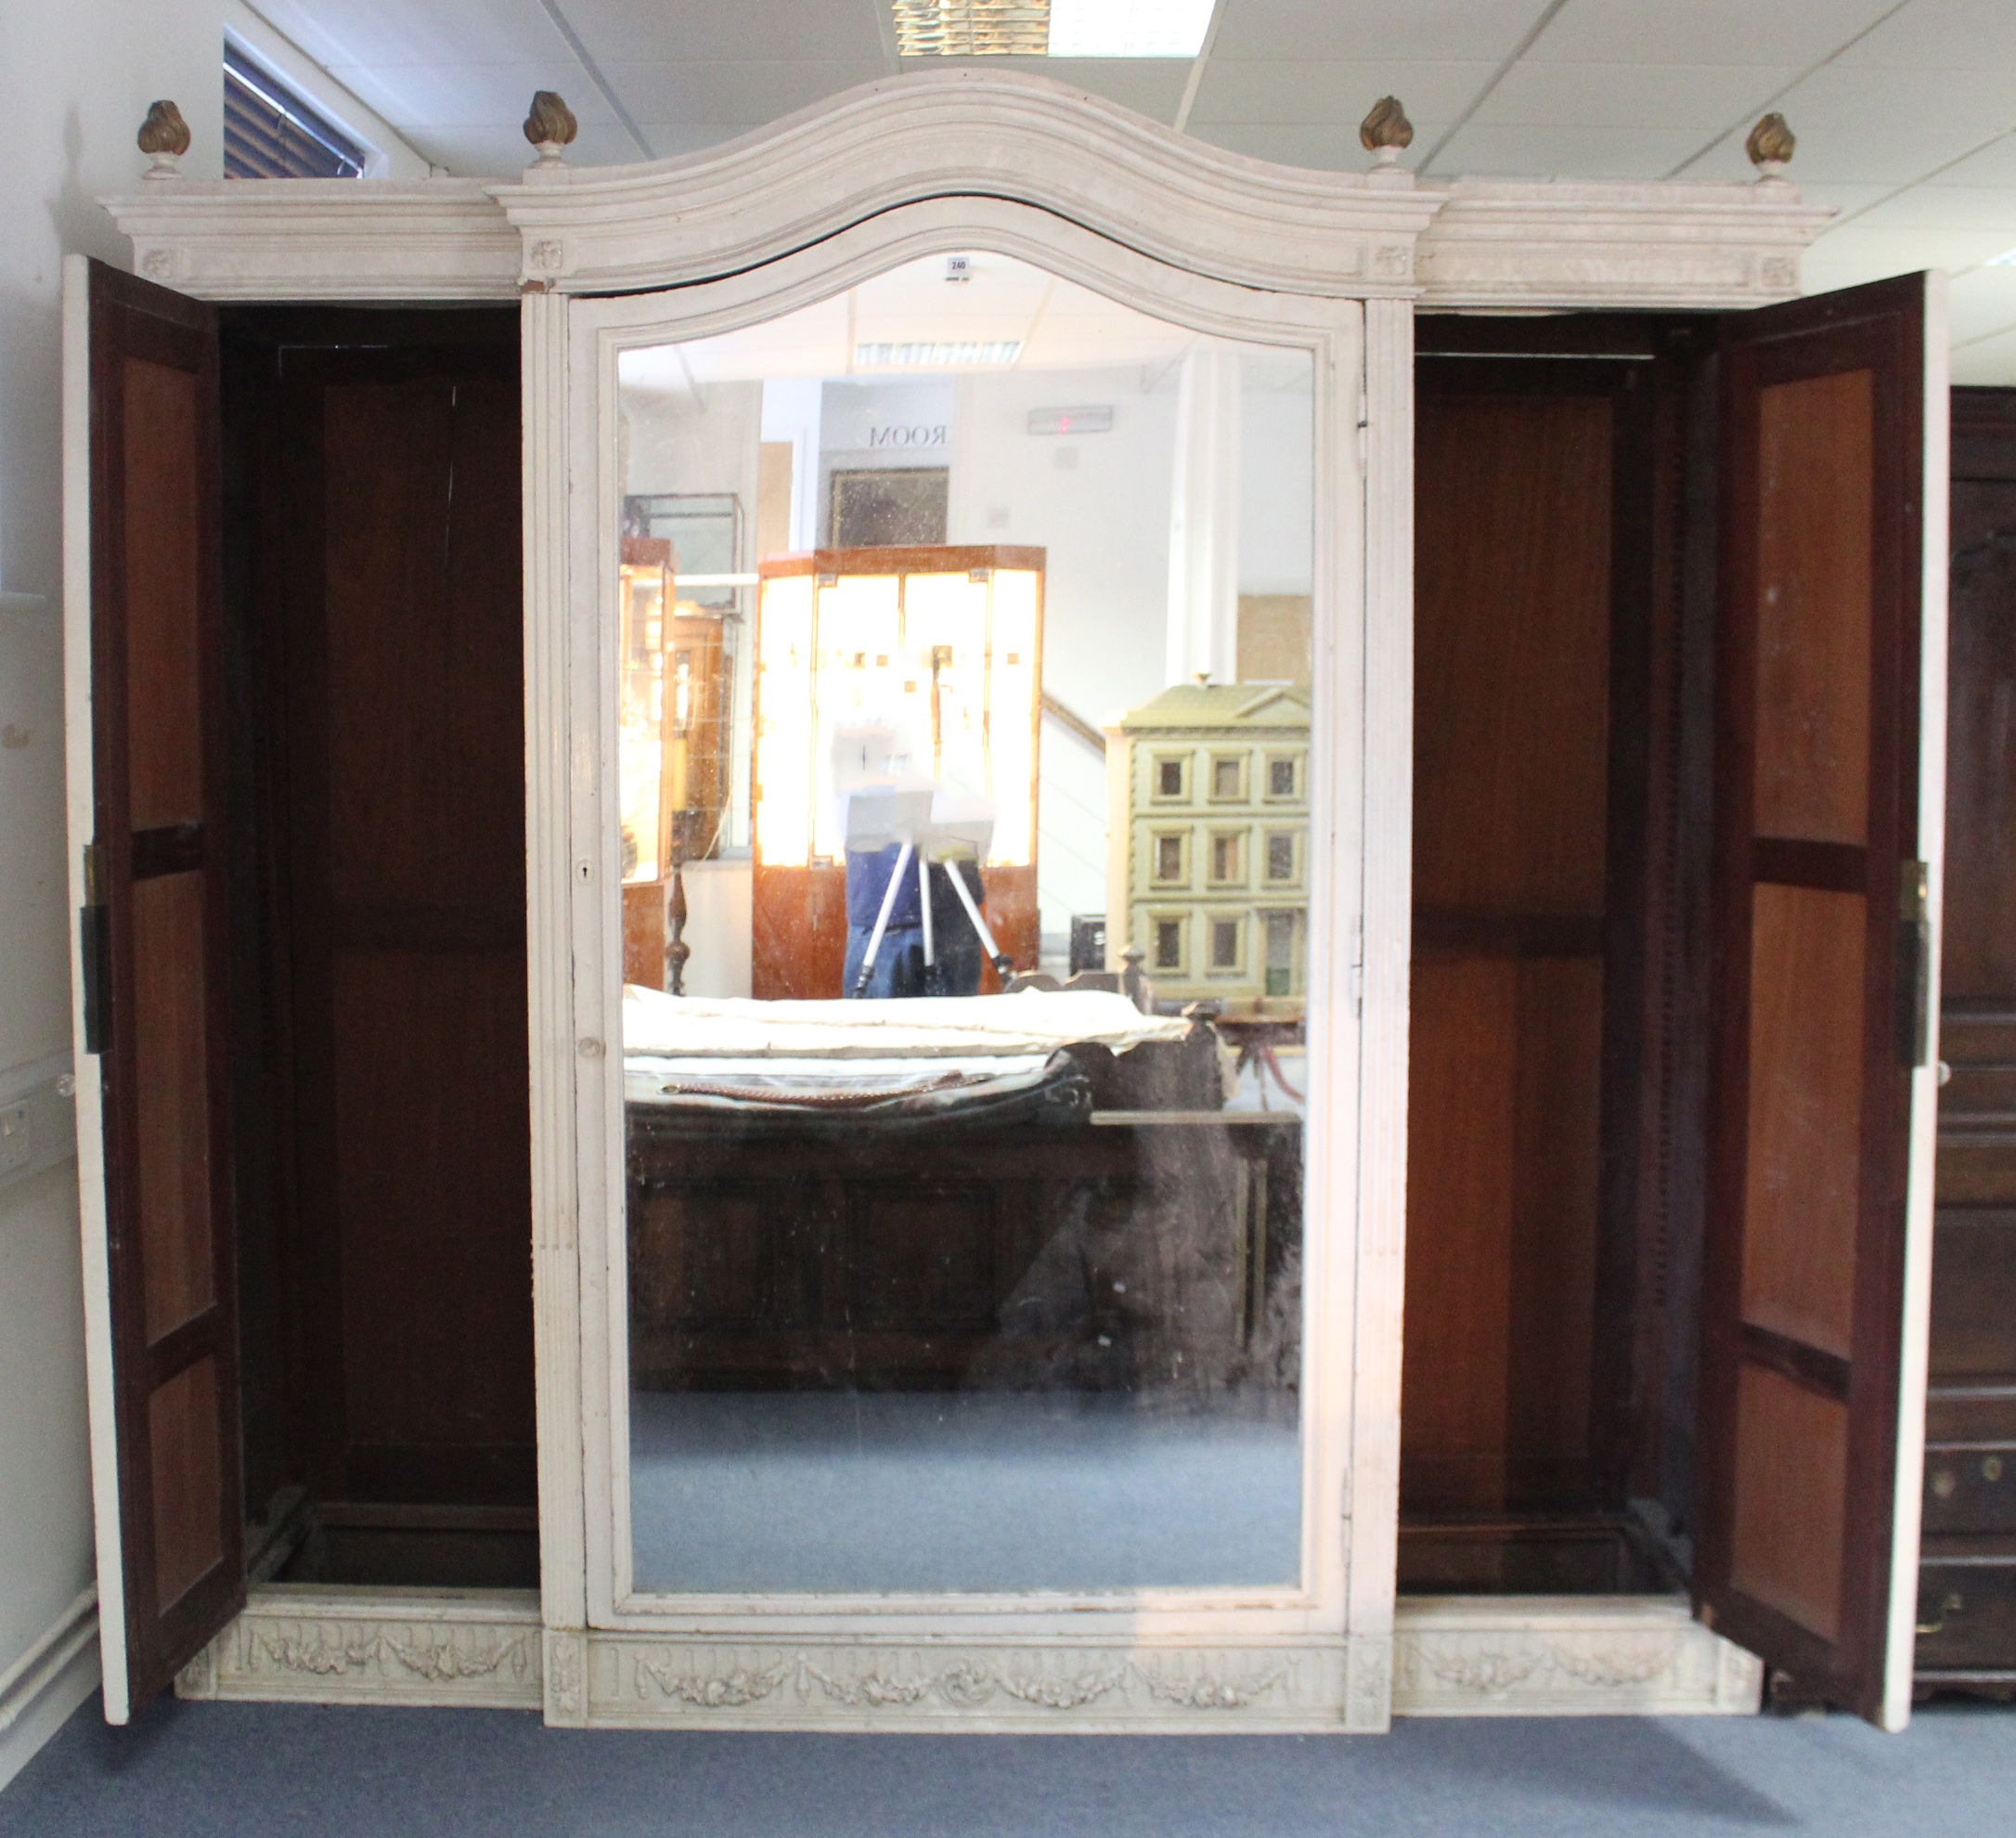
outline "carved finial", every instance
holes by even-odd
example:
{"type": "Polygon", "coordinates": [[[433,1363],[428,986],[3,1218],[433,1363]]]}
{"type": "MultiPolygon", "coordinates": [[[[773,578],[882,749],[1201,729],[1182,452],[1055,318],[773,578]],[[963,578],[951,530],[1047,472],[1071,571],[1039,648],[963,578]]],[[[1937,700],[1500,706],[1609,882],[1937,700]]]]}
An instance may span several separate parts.
{"type": "Polygon", "coordinates": [[[1792,157],[1796,147],[1796,138],[1790,129],[1782,113],[1773,111],[1763,116],[1752,129],[1745,143],[1746,152],[1763,178],[1776,178],[1792,157]]]}
{"type": "Polygon", "coordinates": [[[562,149],[574,141],[578,132],[577,121],[561,96],[555,92],[541,90],[535,93],[529,113],[523,124],[523,134],[540,156],[536,163],[545,168],[563,164],[562,149]]]}
{"type": "Polygon", "coordinates": [[[139,149],[149,155],[151,162],[146,176],[151,179],[179,177],[179,159],[191,144],[191,132],[174,102],[168,99],[153,100],[136,138],[139,149]]]}
{"type": "Polygon", "coordinates": [[[1414,128],[1398,98],[1389,96],[1377,100],[1360,126],[1361,144],[1375,155],[1376,165],[1386,166],[1395,163],[1401,151],[1410,146],[1414,137],[1414,128]]]}

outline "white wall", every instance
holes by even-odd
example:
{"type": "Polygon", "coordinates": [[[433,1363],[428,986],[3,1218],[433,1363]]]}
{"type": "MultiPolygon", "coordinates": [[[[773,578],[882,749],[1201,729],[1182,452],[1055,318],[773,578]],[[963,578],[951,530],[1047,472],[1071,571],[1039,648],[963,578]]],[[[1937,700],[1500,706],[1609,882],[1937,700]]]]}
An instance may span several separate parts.
{"type": "MultiPolygon", "coordinates": [[[[61,726],[58,682],[60,576],[59,273],[62,253],[79,250],[125,266],[129,251],[94,199],[134,185],[144,165],[133,137],[152,98],[175,98],[195,136],[186,170],[213,176],[220,168],[223,0],[68,0],[68,5],[0,5],[0,68],[8,73],[8,172],[0,190],[0,592],[45,597],[45,611],[0,611],[0,1078],[62,1060],[70,1048],[61,726]]],[[[93,1575],[73,1163],[0,1185],[0,1679],[60,1618],[93,1575]]],[[[6,1780],[95,1676],[86,1659],[33,1702],[0,1701],[0,1782],[6,1780]]]]}
{"type": "Polygon", "coordinates": [[[1284,368],[1277,357],[1265,368],[1249,365],[1247,385],[1241,394],[1241,480],[1238,545],[1238,591],[1250,595],[1309,594],[1312,589],[1313,499],[1313,394],[1308,368],[1283,382],[1273,375],[1284,368]],[[1258,369],[1272,381],[1263,383],[1252,374],[1258,369]]]}
{"type": "MultiPolygon", "coordinates": [[[[1164,686],[1171,484],[1178,391],[1171,369],[1131,366],[1106,370],[976,372],[960,378],[953,424],[949,538],[953,543],[1036,545],[1047,550],[1043,688],[1094,725],[1149,698],[1164,686]],[[1055,436],[1027,433],[1030,408],[1112,405],[1115,423],[1108,433],[1055,436]]],[[[1041,929],[1053,935],[1066,931],[1069,915],[1105,911],[1105,783],[1100,759],[1052,721],[1044,722],[1041,738],[1038,873],[1041,929]]]]}

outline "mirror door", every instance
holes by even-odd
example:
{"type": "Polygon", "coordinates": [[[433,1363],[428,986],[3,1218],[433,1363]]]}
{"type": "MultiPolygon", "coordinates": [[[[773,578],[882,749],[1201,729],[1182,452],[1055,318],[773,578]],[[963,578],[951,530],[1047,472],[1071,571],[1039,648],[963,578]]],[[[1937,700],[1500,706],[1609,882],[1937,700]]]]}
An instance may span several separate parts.
{"type": "Polygon", "coordinates": [[[1299,1592],[1306,1572],[1302,1123],[1312,1106],[1311,894],[1325,872],[1312,822],[1315,369],[1308,350],[1244,344],[1153,318],[1027,262],[981,249],[913,258],[787,316],[701,339],[627,342],[620,353],[602,705],[619,739],[601,848],[622,875],[626,1439],[615,1450],[617,1609],[640,1615],[692,1597],[1081,1599],[1122,1606],[1146,1590],[1299,1592]]]}

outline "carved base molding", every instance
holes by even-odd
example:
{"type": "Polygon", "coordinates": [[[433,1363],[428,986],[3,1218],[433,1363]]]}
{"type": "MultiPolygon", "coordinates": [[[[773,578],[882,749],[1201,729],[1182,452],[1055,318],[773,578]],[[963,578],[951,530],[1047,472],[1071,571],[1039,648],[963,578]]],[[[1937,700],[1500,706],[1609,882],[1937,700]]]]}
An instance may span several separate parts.
{"type": "Polygon", "coordinates": [[[1336,1731],[1345,1722],[1345,1643],[1341,1638],[1273,1645],[1151,1647],[1107,1643],[852,1638],[843,1642],[748,1637],[728,1641],[592,1632],[588,1637],[586,1720],[589,1725],[789,1729],[1028,1731],[1336,1731]]]}
{"type": "Polygon", "coordinates": [[[177,1676],[176,1692],[182,1698],[537,1708],[542,1702],[542,1631],[536,1590],[372,1590],[285,1584],[255,1586],[246,1609],[177,1676]]]}
{"type": "MultiPolygon", "coordinates": [[[[1380,1637],[1140,1645],[1106,1640],[934,1640],[917,1637],[737,1637],[542,1630],[533,1591],[399,1591],[272,1584],[254,1590],[248,1607],[177,1678],[182,1698],[542,1708],[549,1723],[598,1727],[867,1730],[1330,1731],[1383,1728],[1389,1643],[1380,1637]]],[[[1402,1598],[1390,1649],[1392,1715],[1620,1715],[1749,1714],[1761,1702],[1762,1663],[1693,1621],[1684,1600],[1661,1598],[1402,1598]]]]}
{"type": "Polygon", "coordinates": [[[1763,1662],[1694,1621],[1684,1598],[1402,1598],[1396,1607],[1393,1712],[1398,1715],[1477,1715],[1752,1714],[1760,1707],[1763,1662]]]}

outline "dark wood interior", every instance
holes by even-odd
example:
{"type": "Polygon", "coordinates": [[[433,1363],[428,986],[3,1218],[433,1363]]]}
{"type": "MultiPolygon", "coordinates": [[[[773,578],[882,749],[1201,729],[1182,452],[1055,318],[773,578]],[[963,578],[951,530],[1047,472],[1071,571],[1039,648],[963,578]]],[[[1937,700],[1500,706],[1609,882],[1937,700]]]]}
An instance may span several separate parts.
{"type": "Polygon", "coordinates": [[[1712,610],[1699,552],[1713,537],[1697,499],[1708,321],[1587,315],[1514,323],[1423,317],[1416,369],[1415,809],[1407,1278],[1402,1391],[1402,1590],[1588,1593],[1673,1586],[1680,1573],[1661,1536],[1684,1541],[1690,1509],[1694,1308],[1699,1254],[1699,1112],[1685,958],[1706,868],[1701,628],[1712,610]]]}
{"type": "Polygon", "coordinates": [[[2016,731],[2009,717],[2016,699],[2016,390],[1958,389],[1953,394],[1949,684],[1941,1054],[1952,1071],[1942,1095],[1937,1171],[1931,1359],[1916,1668],[1919,1690],[1958,1689],[2016,1696],[2016,731]]]}
{"type": "Polygon", "coordinates": [[[524,920],[523,670],[517,316],[508,309],[420,312],[261,309],[225,316],[227,553],[236,672],[238,1018],[248,1511],[302,1536],[300,1573],[362,1582],[536,1581],[524,920]]]}

